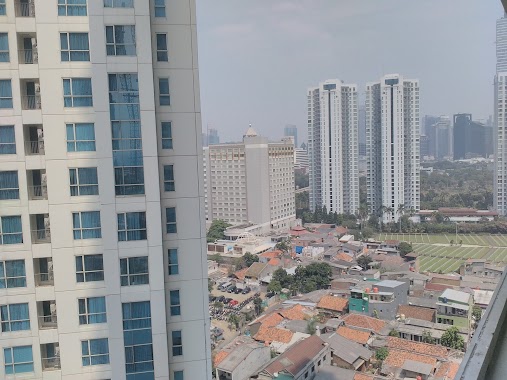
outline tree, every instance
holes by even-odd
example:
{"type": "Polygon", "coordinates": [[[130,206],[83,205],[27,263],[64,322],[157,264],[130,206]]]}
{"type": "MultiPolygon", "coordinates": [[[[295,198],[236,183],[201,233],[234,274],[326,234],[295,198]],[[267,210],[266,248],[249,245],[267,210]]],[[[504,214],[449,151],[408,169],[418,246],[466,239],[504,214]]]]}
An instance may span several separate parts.
{"type": "Polygon", "coordinates": [[[454,245],[454,241],[452,238],[450,241],[450,245],[453,246],[454,245]]]}
{"type": "Polygon", "coordinates": [[[444,346],[458,350],[464,350],[464,341],[463,337],[459,334],[459,330],[456,326],[452,326],[444,332],[441,338],[441,344],[444,346]]]}
{"type": "Polygon", "coordinates": [[[308,319],[307,328],[307,333],[311,335],[314,335],[316,332],[316,322],[312,317],[309,321],[308,319]]]}
{"type": "Polygon", "coordinates": [[[278,294],[281,292],[282,288],[282,286],[279,281],[273,280],[268,284],[267,288],[268,292],[273,292],[277,294],[278,294]]]}
{"type": "Polygon", "coordinates": [[[260,297],[255,297],[253,301],[254,305],[255,314],[258,315],[262,313],[263,309],[262,305],[262,301],[260,297]]]}
{"type": "Polygon", "coordinates": [[[477,326],[482,317],[482,309],[480,306],[476,305],[474,305],[472,311],[472,316],[475,322],[475,326],[477,326]]]}
{"type": "Polygon", "coordinates": [[[221,310],[224,308],[224,304],[221,302],[216,302],[213,304],[214,308],[221,310]]]}
{"type": "Polygon", "coordinates": [[[368,205],[364,203],[361,203],[358,210],[358,216],[360,220],[361,226],[361,231],[362,231],[364,226],[364,222],[368,217],[368,205]]]}
{"type": "Polygon", "coordinates": [[[210,256],[210,259],[214,261],[219,265],[223,263],[224,261],[223,257],[218,253],[217,253],[210,256]]]}
{"type": "Polygon", "coordinates": [[[212,223],[207,233],[207,241],[208,243],[213,242],[217,240],[221,240],[225,238],[224,232],[227,227],[231,226],[230,224],[225,221],[220,219],[215,219],[212,223]]]}
{"type": "Polygon", "coordinates": [[[402,230],[402,217],[404,214],[406,210],[405,205],[400,203],[396,211],[398,215],[399,221],[399,231],[401,234],[402,230]]]}
{"type": "Polygon", "coordinates": [[[373,261],[371,257],[369,256],[362,255],[357,259],[357,263],[363,270],[367,270],[368,268],[368,264],[372,262],[373,261]]]}
{"type": "Polygon", "coordinates": [[[404,242],[400,242],[399,247],[399,249],[401,257],[404,257],[409,253],[413,251],[413,248],[411,244],[403,241],[404,242]]]}
{"type": "Polygon", "coordinates": [[[388,336],[389,335],[390,336],[399,338],[400,337],[400,333],[397,330],[393,329],[389,332],[388,336]]]}
{"type": "Polygon", "coordinates": [[[233,313],[231,314],[230,314],[228,318],[228,322],[230,325],[235,327],[236,330],[239,326],[239,322],[240,322],[238,315],[237,315],[233,313]]]}
{"type": "Polygon", "coordinates": [[[431,344],[435,344],[436,341],[435,338],[432,337],[431,332],[427,330],[423,330],[422,335],[422,342],[425,343],[431,344]]]}
{"type": "Polygon", "coordinates": [[[244,256],[242,258],[245,265],[245,267],[250,267],[254,262],[258,262],[259,261],[259,257],[256,255],[249,252],[246,252],[244,256]]]}
{"type": "Polygon", "coordinates": [[[276,242],[275,249],[282,251],[284,254],[289,252],[291,249],[290,243],[286,240],[284,240],[277,243],[276,242]]]}
{"type": "Polygon", "coordinates": [[[381,347],[376,351],[375,358],[380,361],[384,361],[388,356],[389,354],[389,350],[385,347],[381,347]]]}
{"type": "Polygon", "coordinates": [[[292,279],[283,268],[279,268],[273,272],[272,278],[271,282],[278,282],[281,286],[283,288],[288,288],[292,282],[292,279]]]}

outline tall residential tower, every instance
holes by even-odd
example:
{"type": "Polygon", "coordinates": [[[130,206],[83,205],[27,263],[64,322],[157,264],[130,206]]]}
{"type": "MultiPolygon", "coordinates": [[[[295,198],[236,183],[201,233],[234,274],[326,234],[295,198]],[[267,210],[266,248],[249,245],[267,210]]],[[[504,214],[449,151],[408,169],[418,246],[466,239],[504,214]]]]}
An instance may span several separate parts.
{"type": "Polygon", "coordinates": [[[0,378],[96,380],[103,379],[211,379],[204,217],[204,195],[195,12],[195,0],[1,0],[0,5],[0,314],[2,330],[0,337],[0,378]]]}
{"type": "Polygon", "coordinates": [[[367,83],[366,98],[367,161],[367,199],[371,213],[382,217],[384,222],[397,221],[403,209],[407,210],[412,209],[418,211],[420,207],[420,159],[419,90],[419,80],[408,80],[397,74],[384,76],[380,82],[367,83]]]}
{"type": "Polygon", "coordinates": [[[313,211],[318,206],[326,207],[328,212],[346,213],[355,214],[359,207],[358,143],[358,117],[357,86],[353,84],[345,84],[338,80],[327,80],[317,87],[308,89],[308,153],[310,168],[310,206],[313,211]]]}

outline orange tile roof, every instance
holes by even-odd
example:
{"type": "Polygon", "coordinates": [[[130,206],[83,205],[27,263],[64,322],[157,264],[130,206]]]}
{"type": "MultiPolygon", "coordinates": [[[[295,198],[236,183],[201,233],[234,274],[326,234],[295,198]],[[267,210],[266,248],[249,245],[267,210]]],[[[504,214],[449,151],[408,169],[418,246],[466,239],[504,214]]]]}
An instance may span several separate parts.
{"type": "Polygon", "coordinates": [[[415,353],[419,354],[428,355],[441,358],[447,358],[448,354],[447,348],[437,345],[417,342],[409,341],[404,339],[393,337],[387,337],[387,347],[391,349],[392,348],[409,351],[415,353]]]}
{"type": "Polygon", "coordinates": [[[458,363],[452,362],[446,362],[441,364],[439,368],[436,372],[434,376],[436,378],[442,378],[445,380],[454,380],[454,377],[455,378],[460,365],[458,363]]]}
{"type": "Polygon", "coordinates": [[[304,312],[308,310],[303,306],[299,304],[297,304],[293,306],[293,307],[279,311],[279,314],[283,316],[285,318],[291,320],[304,320],[308,318],[308,313],[304,312]]]}
{"type": "Polygon", "coordinates": [[[276,258],[273,258],[269,260],[268,264],[274,266],[276,266],[280,264],[280,259],[276,258]]]}
{"type": "Polygon", "coordinates": [[[433,309],[418,306],[408,305],[400,305],[398,309],[398,314],[403,314],[407,318],[413,318],[426,321],[433,322],[435,315],[436,311],[433,309]]]}
{"type": "Polygon", "coordinates": [[[388,357],[384,361],[385,364],[394,367],[401,368],[406,360],[410,360],[418,362],[432,365],[434,367],[436,366],[437,362],[436,358],[428,356],[421,355],[416,353],[394,349],[389,349],[389,353],[388,357]]]}
{"type": "Polygon", "coordinates": [[[214,365],[216,366],[220,363],[228,356],[229,352],[225,351],[221,351],[217,353],[214,358],[214,365]]]}
{"type": "Polygon", "coordinates": [[[460,366],[458,363],[452,362],[451,363],[450,368],[448,373],[447,374],[447,380],[454,380],[458,371],[460,366]]]}
{"type": "Polygon", "coordinates": [[[346,326],[352,326],[361,328],[371,330],[378,333],[384,328],[386,324],[384,321],[374,318],[363,315],[357,314],[349,314],[342,318],[346,326]]]}
{"type": "Polygon", "coordinates": [[[270,314],[262,318],[257,322],[261,322],[261,327],[273,327],[277,325],[285,319],[277,312],[270,314]]]}
{"type": "Polygon", "coordinates": [[[361,331],[344,326],[341,326],[337,329],[337,333],[341,336],[345,338],[356,342],[362,344],[367,344],[370,337],[370,333],[365,331],[361,331]]]}
{"type": "Polygon", "coordinates": [[[272,342],[274,341],[284,343],[289,343],[291,340],[294,334],[293,332],[289,330],[272,327],[266,327],[262,325],[254,337],[255,340],[266,342],[272,342]]]}
{"type": "Polygon", "coordinates": [[[341,252],[334,257],[337,260],[342,260],[348,262],[352,262],[353,260],[353,258],[349,255],[345,253],[341,252]]]}
{"type": "Polygon", "coordinates": [[[335,311],[342,312],[344,311],[348,304],[348,300],[344,298],[332,296],[330,295],[324,295],[320,300],[317,306],[319,308],[335,311]]]}
{"type": "Polygon", "coordinates": [[[234,273],[234,274],[238,279],[243,280],[245,279],[245,275],[248,269],[249,268],[244,268],[240,270],[234,273]]]}
{"type": "Polygon", "coordinates": [[[356,373],[353,380],[374,380],[374,377],[360,373],[356,373]]]}
{"type": "Polygon", "coordinates": [[[282,251],[278,250],[274,250],[276,251],[271,251],[265,252],[259,255],[260,257],[267,258],[271,259],[274,258],[278,257],[282,255],[282,251]]]}

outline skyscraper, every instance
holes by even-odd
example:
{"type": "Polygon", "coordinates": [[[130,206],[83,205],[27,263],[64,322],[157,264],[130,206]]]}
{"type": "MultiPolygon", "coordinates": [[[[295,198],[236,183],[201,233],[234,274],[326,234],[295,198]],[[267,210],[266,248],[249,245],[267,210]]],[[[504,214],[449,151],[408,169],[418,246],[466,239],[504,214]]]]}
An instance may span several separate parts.
{"type": "Polygon", "coordinates": [[[366,93],[367,166],[367,199],[371,213],[382,217],[384,222],[397,221],[401,213],[400,208],[419,210],[420,206],[420,157],[419,92],[419,80],[404,79],[400,74],[385,75],[380,82],[368,83],[366,93]]]}
{"type": "Polygon", "coordinates": [[[0,306],[2,330],[0,337],[0,377],[83,379],[211,379],[205,242],[203,176],[194,0],[171,1],[120,0],[0,0],[0,306]]]}
{"type": "Polygon", "coordinates": [[[292,136],[294,139],[294,146],[297,147],[298,147],[298,130],[296,125],[293,125],[289,124],[284,127],[284,137],[288,137],[292,136]]]}
{"type": "Polygon", "coordinates": [[[353,84],[344,84],[339,80],[326,80],[317,87],[308,89],[308,153],[310,168],[310,206],[312,210],[320,206],[325,206],[327,211],[341,213],[355,213],[359,207],[358,145],[358,119],[357,86],[353,84]]]}
{"type": "Polygon", "coordinates": [[[430,150],[435,159],[441,159],[445,158],[452,157],[453,147],[453,129],[450,118],[447,116],[440,116],[434,124],[425,129],[429,131],[432,138],[430,142],[430,150]]]}
{"type": "Polygon", "coordinates": [[[493,140],[492,135],[492,127],[473,121],[471,114],[456,114],[454,117],[454,159],[456,160],[474,157],[489,157],[492,153],[493,140]]]}

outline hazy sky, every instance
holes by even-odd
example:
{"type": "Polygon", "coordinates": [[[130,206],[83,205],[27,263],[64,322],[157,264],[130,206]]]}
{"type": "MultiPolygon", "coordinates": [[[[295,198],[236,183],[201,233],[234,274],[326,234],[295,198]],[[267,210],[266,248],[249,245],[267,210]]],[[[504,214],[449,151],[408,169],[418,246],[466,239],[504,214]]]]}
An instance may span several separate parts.
{"type": "Polygon", "coordinates": [[[275,138],[282,136],[284,124],[297,124],[301,141],[306,140],[306,89],[326,79],[335,78],[359,85],[361,103],[364,96],[364,86],[366,82],[379,80],[383,74],[399,73],[408,78],[419,78],[421,87],[421,114],[448,115],[459,112],[472,113],[475,119],[487,118],[493,111],[493,80],[495,69],[495,20],[504,14],[499,0],[205,0],[197,0],[198,18],[199,57],[203,127],[217,128],[222,141],[239,140],[250,122],[260,134],[275,138]]]}

